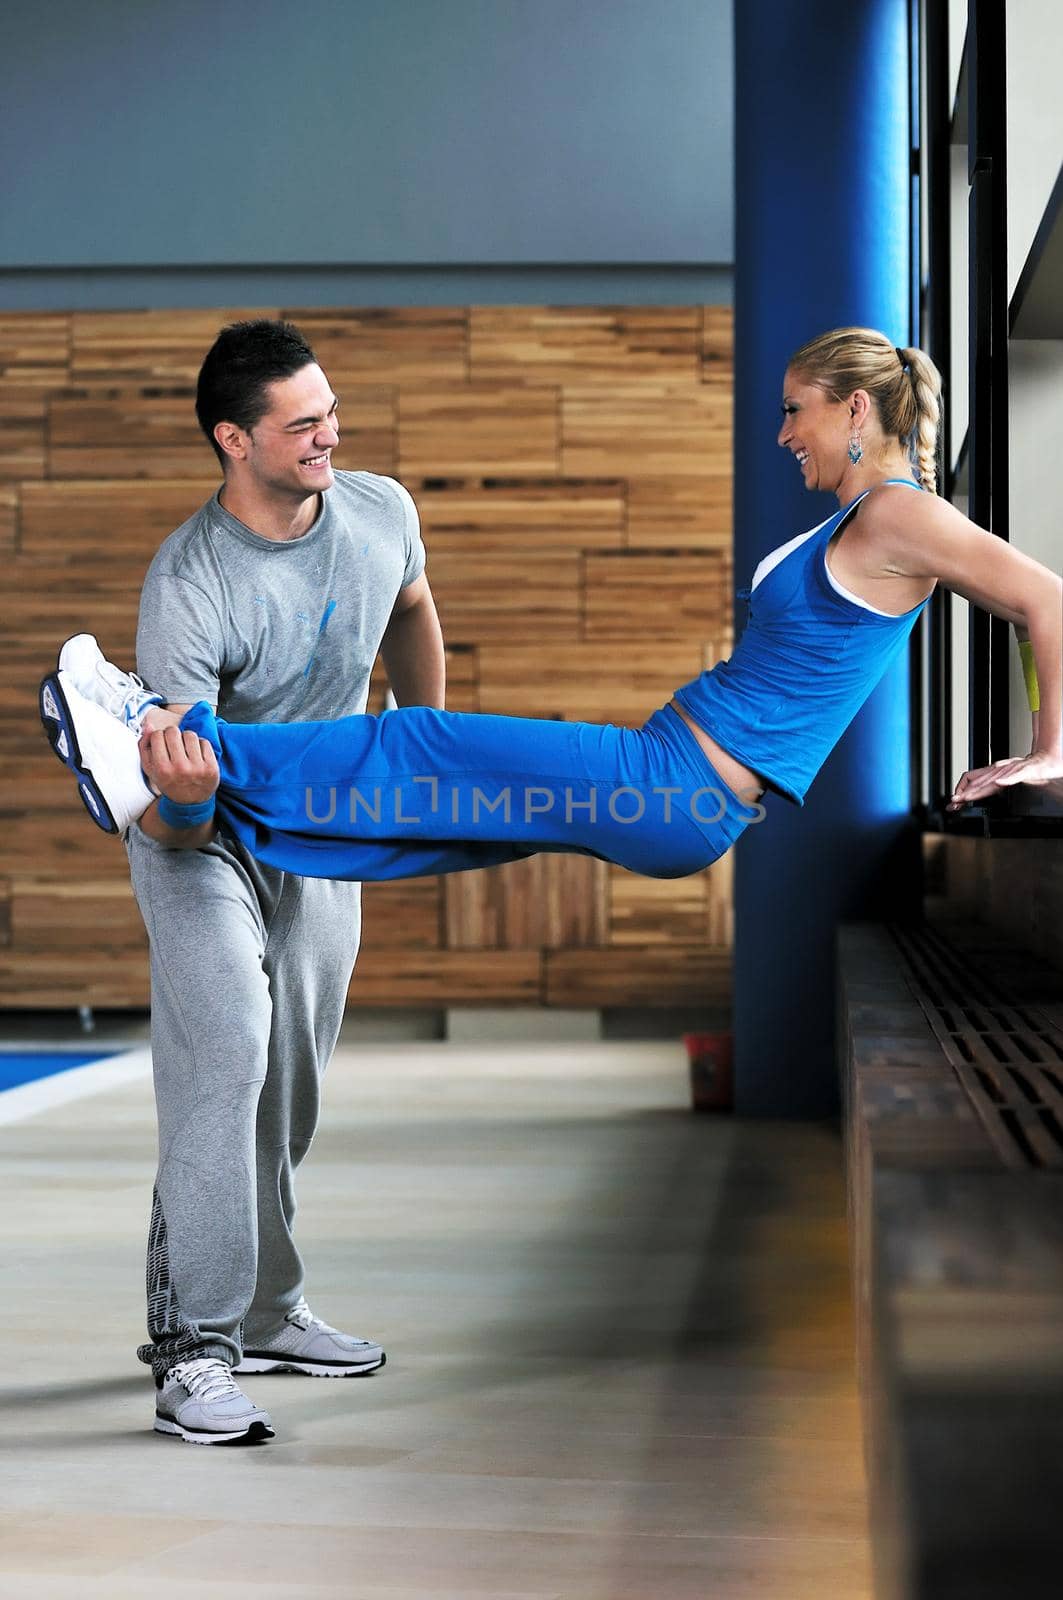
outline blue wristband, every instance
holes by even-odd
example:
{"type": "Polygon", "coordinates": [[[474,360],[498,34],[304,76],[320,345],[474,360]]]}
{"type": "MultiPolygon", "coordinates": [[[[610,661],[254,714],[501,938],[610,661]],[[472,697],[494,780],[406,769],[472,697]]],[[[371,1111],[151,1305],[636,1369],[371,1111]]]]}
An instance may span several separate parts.
{"type": "Polygon", "coordinates": [[[175,829],[189,829],[210,821],[215,814],[215,796],[211,795],[207,800],[197,803],[184,804],[176,802],[163,795],[158,800],[158,817],[168,826],[175,829]]]}

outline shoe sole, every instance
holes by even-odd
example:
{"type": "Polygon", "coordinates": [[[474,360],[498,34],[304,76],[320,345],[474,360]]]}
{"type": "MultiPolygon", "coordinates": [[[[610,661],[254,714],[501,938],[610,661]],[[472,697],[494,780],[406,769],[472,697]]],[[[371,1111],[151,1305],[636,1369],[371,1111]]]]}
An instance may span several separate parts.
{"type": "Polygon", "coordinates": [[[275,1430],[260,1421],[253,1422],[245,1429],[224,1434],[186,1429],[176,1421],[156,1415],[153,1431],[166,1435],[179,1437],[186,1442],[203,1445],[218,1445],[262,1442],[275,1437],[275,1430]]]}
{"type": "Polygon", "coordinates": [[[289,1359],[283,1360],[252,1355],[245,1356],[233,1370],[237,1374],[295,1373],[315,1377],[354,1377],[367,1375],[378,1370],[386,1364],[386,1355],[382,1354],[380,1359],[357,1365],[343,1365],[315,1362],[300,1362],[289,1359]]]}
{"type": "Polygon", "coordinates": [[[42,679],[39,689],[39,713],[44,732],[55,755],[76,778],[80,797],[93,822],[104,832],[114,835],[120,832],[109,807],[89,768],[85,765],[75,732],[73,718],[57,672],[51,672],[42,679]]]}

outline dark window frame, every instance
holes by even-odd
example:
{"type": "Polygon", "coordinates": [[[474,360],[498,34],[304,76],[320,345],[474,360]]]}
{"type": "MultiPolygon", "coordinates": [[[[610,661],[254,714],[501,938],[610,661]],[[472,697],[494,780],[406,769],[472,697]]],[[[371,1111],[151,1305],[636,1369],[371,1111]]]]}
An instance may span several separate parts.
{"type": "MultiPolygon", "coordinates": [[[[946,388],[941,447],[940,492],[952,500],[961,471],[968,477],[970,518],[997,536],[1008,540],[1009,485],[1008,392],[1006,9],[998,0],[969,0],[963,67],[953,108],[949,67],[948,7],[943,0],[912,0],[909,31],[912,102],[913,241],[915,341],[927,349],[944,376],[946,388]],[[952,366],[952,304],[951,155],[954,144],[968,147],[969,209],[968,290],[969,360],[969,422],[967,434],[954,455],[948,387],[952,366]],[[921,271],[919,183],[927,185],[927,273],[921,271]]],[[[916,814],[926,831],[1005,837],[1063,835],[1063,805],[1032,790],[1016,790],[955,814],[944,808],[958,774],[951,772],[953,695],[951,597],[938,588],[928,608],[924,685],[921,650],[913,649],[912,750],[916,814]],[[928,755],[923,771],[924,738],[928,755]]],[[[1014,648],[1009,623],[971,605],[968,658],[968,766],[974,769],[1011,755],[1009,652],[1014,648]]]]}

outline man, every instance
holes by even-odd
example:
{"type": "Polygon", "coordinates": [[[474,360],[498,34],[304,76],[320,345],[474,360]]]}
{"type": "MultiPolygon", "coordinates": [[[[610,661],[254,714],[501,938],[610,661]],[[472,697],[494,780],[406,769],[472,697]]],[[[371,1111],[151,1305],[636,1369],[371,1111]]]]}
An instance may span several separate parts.
{"type": "MultiPolygon", "coordinates": [[[[303,1265],[292,1235],[295,1172],[317,1127],[321,1078],[337,1038],[359,939],[359,885],[306,879],[262,866],[211,821],[154,806],[127,836],[134,890],[149,934],[152,970],[152,1046],[159,1125],[159,1156],[148,1248],[148,1342],[137,1353],[156,1375],[156,1430],[200,1443],[272,1437],[271,1419],[244,1395],[230,1373],[286,1370],[333,1376],[370,1372],[386,1360],[378,1344],[339,1332],[313,1315],[303,1296],[303,1265]]],[[[225,473],[221,490],[158,549],[143,586],[137,644],[138,669],[148,685],[178,710],[204,698],[230,721],[330,719],[365,710],[371,667],[380,648],[398,704],[443,705],[444,652],[412,499],[390,477],[332,470],[331,454],[338,441],[337,399],[307,343],[290,324],[262,320],[223,329],[198,375],[197,417],[225,473]]]]}

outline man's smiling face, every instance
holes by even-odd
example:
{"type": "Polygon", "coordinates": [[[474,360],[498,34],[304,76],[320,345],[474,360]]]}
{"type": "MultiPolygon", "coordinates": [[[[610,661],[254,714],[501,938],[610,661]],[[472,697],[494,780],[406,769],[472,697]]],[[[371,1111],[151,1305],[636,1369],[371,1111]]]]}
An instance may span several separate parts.
{"type": "Polygon", "coordinates": [[[269,409],[245,436],[248,442],[246,464],[258,488],[272,494],[304,498],[333,486],[331,454],[339,439],[336,397],[321,368],[313,362],[286,378],[277,380],[266,386],[269,409]]]}

